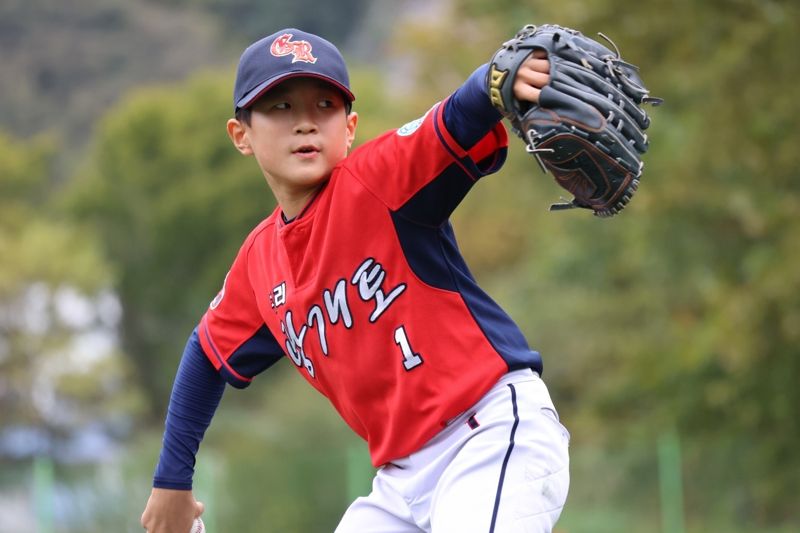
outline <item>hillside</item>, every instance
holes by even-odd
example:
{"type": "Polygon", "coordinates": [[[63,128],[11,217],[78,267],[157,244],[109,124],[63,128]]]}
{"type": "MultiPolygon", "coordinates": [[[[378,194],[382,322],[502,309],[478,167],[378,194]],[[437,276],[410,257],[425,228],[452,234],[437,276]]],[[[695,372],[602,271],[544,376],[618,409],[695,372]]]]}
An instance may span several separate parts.
{"type": "Polygon", "coordinates": [[[184,8],[169,8],[138,0],[5,0],[0,6],[0,56],[2,60],[2,76],[0,80],[0,126],[19,138],[56,128],[74,145],[87,135],[91,125],[129,85],[181,78],[198,67],[219,63],[223,57],[231,57],[220,49],[217,26],[209,16],[184,8]]]}
{"type": "Polygon", "coordinates": [[[5,0],[0,5],[0,127],[19,139],[53,129],[73,148],[83,145],[95,120],[123,93],[132,86],[177,80],[202,67],[229,65],[245,44],[266,30],[283,25],[300,25],[340,39],[354,31],[360,0],[354,0],[312,8],[314,3],[306,0],[297,2],[241,0],[230,2],[214,0],[5,0]]]}

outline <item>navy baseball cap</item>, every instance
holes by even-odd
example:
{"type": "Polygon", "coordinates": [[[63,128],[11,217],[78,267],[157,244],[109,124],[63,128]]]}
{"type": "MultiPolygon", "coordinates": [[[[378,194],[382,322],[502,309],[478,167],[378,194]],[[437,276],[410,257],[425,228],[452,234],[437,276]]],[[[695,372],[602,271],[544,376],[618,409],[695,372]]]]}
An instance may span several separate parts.
{"type": "Polygon", "coordinates": [[[351,102],[356,99],[349,87],[349,77],[344,59],[338,49],[330,42],[316,35],[292,28],[288,28],[263,38],[250,45],[243,53],[239,61],[234,89],[234,110],[249,107],[261,96],[280,82],[292,77],[313,77],[329,82],[343,92],[347,99],[351,102]]]}

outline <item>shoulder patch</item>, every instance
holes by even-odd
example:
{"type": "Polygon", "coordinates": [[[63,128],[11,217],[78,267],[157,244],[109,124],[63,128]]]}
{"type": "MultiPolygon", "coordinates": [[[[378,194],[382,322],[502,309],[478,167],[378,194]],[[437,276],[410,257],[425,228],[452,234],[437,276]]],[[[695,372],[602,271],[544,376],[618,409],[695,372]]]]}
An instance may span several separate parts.
{"type": "Polygon", "coordinates": [[[412,134],[419,129],[424,120],[424,116],[419,118],[404,125],[397,130],[397,134],[400,136],[408,136],[412,134]]]}
{"type": "Polygon", "coordinates": [[[224,297],[227,280],[230,273],[229,271],[225,277],[222,288],[215,297],[210,304],[209,307],[212,310],[216,309],[222,301],[224,297]]]}
{"type": "Polygon", "coordinates": [[[427,116],[433,108],[431,108],[421,117],[417,119],[407,123],[401,127],[397,129],[396,133],[400,136],[409,136],[416,132],[420,127],[424,121],[427,116]]]}

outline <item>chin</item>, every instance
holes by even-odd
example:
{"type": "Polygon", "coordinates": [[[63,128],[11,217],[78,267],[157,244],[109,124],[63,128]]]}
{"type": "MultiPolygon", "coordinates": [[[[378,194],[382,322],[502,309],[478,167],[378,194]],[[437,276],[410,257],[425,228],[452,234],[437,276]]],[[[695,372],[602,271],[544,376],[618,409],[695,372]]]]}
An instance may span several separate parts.
{"type": "Polygon", "coordinates": [[[298,176],[294,183],[307,187],[316,187],[321,185],[328,181],[330,177],[331,173],[327,172],[322,174],[318,173],[307,175],[298,176]]]}

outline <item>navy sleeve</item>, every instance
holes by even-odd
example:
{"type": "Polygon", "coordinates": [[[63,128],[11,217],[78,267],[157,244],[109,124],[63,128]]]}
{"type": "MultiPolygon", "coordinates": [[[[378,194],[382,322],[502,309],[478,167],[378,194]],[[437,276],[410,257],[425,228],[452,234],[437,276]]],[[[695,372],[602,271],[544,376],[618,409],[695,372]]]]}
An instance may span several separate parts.
{"type": "Polygon", "coordinates": [[[196,329],[187,342],[174,382],[167,413],[162,448],[158,464],[155,470],[153,487],[160,488],[191,490],[196,453],[224,392],[225,382],[203,353],[196,329]]]}
{"type": "MultiPolygon", "coordinates": [[[[503,130],[503,141],[495,144],[495,149],[482,161],[471,161],[472,155],[459,155],[449,144],[454,143],[464,152],[468,152],[494,131],[496,135],[502,115],[493,107],[486,88],[485,79],[489,68],[487,64],[476,69],[464,83],[437,109],[441,109],[441,122],[451,141],[442,141],[453,157],[454,162],[442,170],[437,176],[415,192],[404,204],[394,211],[394,218],[398,232],[402,232],[403,219],[412,223],[425,225],[432,228],[441,228],[479,178],[500,168],[505,160],[506,150],[505,130],[503,130]]],[[[439,121],[435,121],[434,125],[441,141],[445,138],[439,121]]]]}
{"type": "Polygon", "coordinates": [[[462,148],[468,150],[493,129],[498,122],[502,119],[502,115],[492,105],[485,84],[488,68],[488,62],[475,70],[462,86],[458,88],[446,102],[443,115],[446,128],[462,148]]]}

